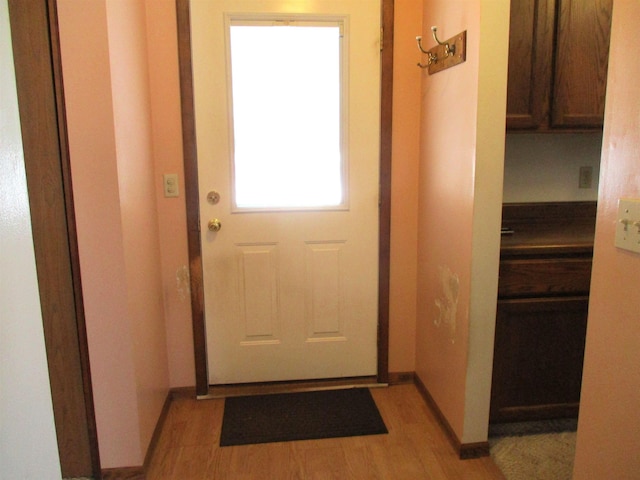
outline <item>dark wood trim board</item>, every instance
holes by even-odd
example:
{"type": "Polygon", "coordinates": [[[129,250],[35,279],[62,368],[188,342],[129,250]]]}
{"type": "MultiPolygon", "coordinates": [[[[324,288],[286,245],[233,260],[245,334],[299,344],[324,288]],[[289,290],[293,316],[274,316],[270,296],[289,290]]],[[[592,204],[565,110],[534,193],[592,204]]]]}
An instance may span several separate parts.
{"type": "Polygon", "coordinates": [[[140,466],[137,467],[124,467],[104,469],[102,471],[102,480],[146,480],[146,475],[144,467],[140,466]]]}
{"type": "Polygon", "coordinates": [[[409,372],[389,372],[389,378],[388,385],[398,385],[402,384],[415,383],[415,372],[411,371],[409,372]]]}
{"type": "Polygon", "coordinates": [[[192,70],[189,0],[176,0],[179,66],[181,99],[181,105],[186,206],[188,250],[189,261],[192,317],[192,326],[194,342],[194,355],[196,379],[196,390],[198,395],[206,395],[208,391],[208,381],[204,306],[203,277],[201,255],[198,179],[198,163],[196,147],[195,113],[192,70]]]}
{"type": "Polygon", "coordinates": [[[391,194],[392,138],[393,77],[394,14],[394,0],[382,0],[382,15],[381,19],[383,34],[381,49],[381,86],[380,149],[380,180],[379,233],[379,266],[378,301],[378,383],[388,383],[389,379],[388,367],[389,347],[389,304],[390,280],[391,194]]]}

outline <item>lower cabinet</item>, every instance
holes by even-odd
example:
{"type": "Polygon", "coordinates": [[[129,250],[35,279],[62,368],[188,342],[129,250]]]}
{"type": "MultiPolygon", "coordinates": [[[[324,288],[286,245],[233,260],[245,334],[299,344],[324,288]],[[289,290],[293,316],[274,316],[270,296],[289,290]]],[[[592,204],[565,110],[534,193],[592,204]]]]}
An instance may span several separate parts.
{"type": "Polygon", "coordinates": [[[538,203],[504,204],[502,219],[505,233],[502,237],[501,244],[490,413],[490,423],[534,420],[577,416],[579,407],[591,276],[596,210],[596,202],[544,202],[538,203]]]}
{"type": "Polygon", "coordinates": [[[569,417],[577,415],[580,396],[588,304],[588,297],[578,297],[514,299],[499,300],[497,312],[490,422],[533,420],[546,418],[569,417]]]}

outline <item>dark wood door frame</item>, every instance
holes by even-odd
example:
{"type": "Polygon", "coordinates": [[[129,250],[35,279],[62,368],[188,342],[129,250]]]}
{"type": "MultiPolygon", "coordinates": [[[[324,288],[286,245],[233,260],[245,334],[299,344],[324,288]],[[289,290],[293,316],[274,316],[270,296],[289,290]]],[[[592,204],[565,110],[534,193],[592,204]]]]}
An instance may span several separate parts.
{"type": "MultiPolygon", "coordinates": [[[[189,0],[176,0],[182,117],[184,166],[187,214],[187,229],[191,284],[191,299],[196,381],[196,392],[198,396],[207,396],[209,386],[208,382],[202,263],[202,248],[200,238],[199,202],[194,103],[190,33],[190,17],[189,0]]],[[[389,309],[390,243],[392,104],[393,50],[393,30],[394,0],[382,0],[381,21],[384,34],[381,49],[381,123],[380,146],[379,266],[378,293],[378,351],[377,382],[388,384],[389,309]]]]}
{"type": "Polygon", "coordinates": [[[100,465],[87,344],[69,160],[59,44],[56,0],[8,0],[25,166],[31,215],[36,264],[57,439],[63,477],[86,477],[101,478],[100,465]]]}

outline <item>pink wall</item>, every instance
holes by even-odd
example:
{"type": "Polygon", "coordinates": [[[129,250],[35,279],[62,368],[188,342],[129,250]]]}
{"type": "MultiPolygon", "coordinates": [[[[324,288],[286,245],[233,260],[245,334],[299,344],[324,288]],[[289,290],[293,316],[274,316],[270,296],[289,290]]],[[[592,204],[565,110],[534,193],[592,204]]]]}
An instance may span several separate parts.
{"type": "MultiPolygon", "coordinates": [[[[170,378],[172,387],[189,386],[194,385],[193,343],[188,286],[183,274],[188,263],[186,237],[186,213],[184,197],[164,199],[159,181],[163,173],[179,173],[181,193],[184,187],[176,34],[175,5],[173,0],[147,2],[147,27],[155,165],[158,201],[158,217],[161,241],[162,269],[170,378]]],[[[392,372],[411,371],[415,370],[416,251],[417,247],[417,171],[418,164],[420,107],[416,100],[420,93],[420,73],[414,64],[420,59],[416,55],[415,36],[421,27],[422,0],[396,1],[395,10],[394,78],[392,204],[389,367],[392,372]]]]}
{"type": "MultiPolygon", "coordinates": [[[[105,1],[59,0],[65,81],[85,300],[101,453],[103,466],[140,465],[161,394],[167,390],[166,364],[171,386],[193,385],[193,352],[188,294],[181,268],[187,264],[184,198],[164,199],[160,189],[161,173],[178,173],[183,182],[174,2],[169,0],[146,1],[146,47],[141,38],[145,30],[141,2],[109,2],[108,12],[105,1]],[[166,354],[161,351],[162,335],[158,302],[163,301],[167,341],[166,354]],[[153,191],[157,205],[157,226],[153,221],[153,191]],[[132,41],[135,48],[128,53],[125,41],[132,41]],[[141,124],[128,124],[129,115],[141,124]],[[142,64],[147,55],[149,72],[142,64]],[[135,127],[135,138],[126,132],[135,127]]],[[[460,438],[467,442],[482,439],[487,381],[488,339],[493,334],[490,308],[476,299],[483,296],[492,302],[492,288],[487,296],[478,279],[497,268],[491,232],[496,222],[495,206],[502,172],[488,158],[502,159],[490,105],[500,108],[504,99],[489,70],[502,82],[500,43],[505,38],[501,16],[508,15],[508,2],[470,1],[464,2],[424,1],[424,25],[439,24],[441,37],[468,29],[469,51],[466,64],[430,78],[424,73],[422,93],[416,90],[415,47],[412,43],[422,0],[396,2],[396,31],[394,113],[390,366],[392,371],[413,370],[412,339],[416,328],[416,369],[460,438]],[[422,137],[419,199],[417,195],[417,135],[422,137]],[[417,323],[414,327],[414,275],[417,279],[417,323]],[[413,207],[418,202],[420,210],[417,233],[413,207]],[[422,129],[418,133],[416,119],[422,105],[422,129]],[[417,244],[418,268],[412,266],[417,244]],[[487,223],[477,221],[480,212],[487,223]]],[[[635,85],[628,70],[639,70],[638,61],[627,57],[622,68],[623,49],[613,48],[592,297],[575,478],[604,478],[614,471],[617,478],[628,478],[640,468],[626,448],[638,450],[640,425],[630,421],[628,405],[638,405],[638,359],[630,340],[637,337],[637,304],[622,299],[637,299],[636,256],[617,251],[610,245],[618,196],[639,195],[632,152],[639,142],[636,112],[628,111],[636,104],[626,101],[635,85]],[[600,467],[608,473],[589,475],[600,467]],[[608,328],[614,316],[617,329],[608,328]]],[[[613,42],[622,45],[640,19],[637,3],[617,0],[613,42]]]]}
{"type": "Polygon", "coordinates": [[[175,0],[147,1],[147,42],[150,82],[150,94],[153,132],[155,184],[158,208],[158,220],[160,240],[162,276],[170,378],[171,387],[194,386],[195,377],[188,269],[186,214],[183,165],[177,43],[175,0]],[[161,181],[164,173],[178,173],[181,193],[178,198],[164,198],[161,181]]]}
{"type": "Polygon", "coordinates": [[[465,9],[462,3],[443,2],[425,2],[423,37],[427,45],[431,45],[429,25],[438,24],[441,36],[448,37],[464,29],[468,30],[469,39],[466,63],[433,76],[423,73],[421,136],[422,140],[419,195],[417,345],[416,371],[458,436],[463,436],[464,392],[466,376],[468,333],[468,310],[470,281],[473,196],[473,176],[475,157],[475,121],[477,105],[478,50],[479,8],[465,9]]]}
{"type": "Polygon", "coordinates": [[[437,25],[440,38],[447,38],[467,29],[467,59],[465,63],[431,76],[423,72],[421,104],[422,108],[419,190],[416,372],[431,394],[460,440],[466,443],[486,441],[487,432],[499,249],[499,230],[501,210],[502,166],[504,155],[504,124],[509,2],[483,1],[450,2],[444,1],[424,1],[423,36],[425,46],[434,45],[429,26],[437,25]]]}
{"type": "Polygon", "coordinates": [[[160,279],[160,262],[150,118],[144,1],[120,2],[60,0],[58,4],[71,162],[76,210],[80,259],[101,462],[103,468],[141,465],[161,408],[169,388],[163,308],[163,294],[160,279]]]}
{"type": "Polygon", "coordinates": [[[617,203],[619,198],[640,198],[640,163],[638,159],[638,147],[640,143],[640,58],[636,55],[629,55],[626,46],[637,43],[637,27],[640,23],[640,2],[628,0],[615,0],[614,5],[602,158],[594,256],[585,357],[574,476],[575,480],[608,478],[623,479],[637,478],[640,470],[640,416],[636,413],[640,402],[640,255],[615,248],[613,243],[617,216],[617,203]]]}
{"type": "MultiPolygon", "coordinates": [[[[156,417],[160,400],[168,388],[194,385],[193,347],[188,285],[186,233],[175,12],[174,0],[122,2],[59,0],[65,82],[82,264],[101,453],[104,467],[141,464],[156,417]],[[179,174],[181,197],[163,198],[161,182],[162,173],[179,174]]],[[[490,372],[486,373],[486,343],[475,344],[469,333],[483,322],[469,322],[470,315],[479,316],[472,294],[485,290],[471,288],[477,265],[472,262],[472,252],[487,239],[472,235],[474,219],[482,210],[474,200],[474,192],[482,192],[484,184],[477,181],[486,171],[486,153],[502,158],[495,146],[476,141],[479,119],[492,118],[478,99],[479,82],[484,78],[478,62],[480,23],[478,2],[438,3],[411,0],[396,3],[393,171],[392,197],[390,371],[412,371],[416,368],[462,437],[465,416],[482,423],[484,403],[464,402],[470,385],[486,389],[490,372]],[[469,29],[471,54],[466,64],[432,78],[432,84],[417,67],[415,37],[421,27],[424,2],[426,26],[438,22],[443,34],[469,29]],[[442,266],[461,279],[455,333],[447,322],[434,326],[435,300],[446,308],[442,266]],[[477,352],[481,353],[475,372],[466,365],[477,352]],[[420,286],[416,289],[418,251],[420,255],[420,286]],[[420,242],[418,250],[418,203],[421,209],[420,242]],[[416,344],[416,297],[420,315],[416,344]],[[460,94],[443,97],[459,86],[460,94]],[[420,154],[420,134],[425,140],[420,154]],[[418,178],[422,189],[418,201],[418,178]]],[[[500,107],[499,87],[486,94],[500,107]]],[[[482,257],[493,263],[491,245],[482,257]]],[[[490,227],[496,211],[485,216],[490,227]]]]}
{"type": "MultiPolygon", "coordinates": [[[[159,226],[162,256],[161,260],[171,387],[190,386],[194,384],[193,345],[188,285],[183,273],[188,263],[186,237],[186,209],[183,195],[178,198],[163,198],[160,181],[162,173],[179,173],[181,193],[184,187],[176,34],[175,5],[173,0],[147,1],[147,29],[153,135],[159,226]]],[[[420,73],[414,64],[420,59],[416,55],[415,36],[421,27],[422,0],[396,2],[395,10],[394,79],[392,206],[389,367],[392,372],[415,370],[416,251],[417,247],[417,171],[418,164],[420,107],[416,100],[420,93],[420,73]]]]}
{"type": "Polygon", "coordinates": [[[405,0],[395,3],[394,19],[393,112],[391,236],[390,279],[390,315],[389,372],[413,372],[415,368],[415,348],[417,257],[417,213],[418,169],[420,142],[420,95],[421,72],[416,65],[420,60],[420,54],[416,46],[415,37],[422,29],[422,0],[405,0]]]}
{"type": "MultiPolygon", "coordinates": [[[[162,257],[162,271],[170,378],[172,387],[191,386],[194,382],[193,343],[188,285],[188,280],[183,276],[188,264],[186,237],[186,211],[184,197],[164,199],[159,181],[163,173],[179,173],[181,193],[184,187],[178,67],[177,58],[175,0],[147,1],[147,27],[155,167],[158,201],[158,216],[162,257]]],[[[413,371],[415,366],[416,257],[417,247],[417,172],[418,164],[420,107],[416,99],[420,94],[420,73],[414,64],[420,59],[416,55],[415,36],[422,26],[422,0],[406,0],[395,4],[394,76],[392,210],[389,367],[392,372],[413,371]]]]}
{"type": "Polygon", "coordinates": [[[151,114],[147,52],[145,2],[139,0],[124,2],[106,2],[111,66],[111,74],[119,191],[128,296],[128,313],[130,318],[133,343],[141,448],[145,453],[169,388],[167,351],[160,263],[160,243],[156,197],[156,182],[153,173],[154,161],[151,126],[151,114]]]}
{"type": "Polygon", "coordinates": [[[128,292],[125,275],[125,263],[117,167],[105,1],[87,2],[79,0],[63,0],[58,2],[66,105],[75,202],[82,281],[98,434],[101,459],[104,467],[140,464],[142,453],[139,440],[139,419],[137,406],[133,342],[127,302],[128,292]]]}

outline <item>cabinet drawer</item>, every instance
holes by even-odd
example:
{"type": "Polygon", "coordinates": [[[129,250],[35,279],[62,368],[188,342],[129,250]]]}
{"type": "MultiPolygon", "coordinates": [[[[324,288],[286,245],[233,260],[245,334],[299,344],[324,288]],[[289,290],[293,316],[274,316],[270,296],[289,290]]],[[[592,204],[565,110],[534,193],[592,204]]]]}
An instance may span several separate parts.
{"type": "Polygon", "coordinates": [[[589,290],[591,269],[591,258],[569,258],[559,259],[507,259],[501,261],[500,266],[498,293],[499,297],[519,297],[569,295],[587,294],[589,290]]]}

